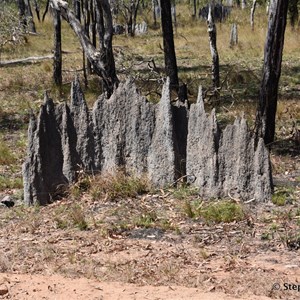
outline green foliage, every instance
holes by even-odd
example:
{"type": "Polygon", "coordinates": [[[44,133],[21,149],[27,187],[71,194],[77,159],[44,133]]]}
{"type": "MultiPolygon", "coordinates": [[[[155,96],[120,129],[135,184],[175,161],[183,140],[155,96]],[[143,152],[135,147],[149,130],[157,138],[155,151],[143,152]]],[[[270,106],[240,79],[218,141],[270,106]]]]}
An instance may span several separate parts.
{"type": "Polygon", "coordinates": [[[0,175],[0,192],[1,190],[10,189],[21,189],[23,187],[23,183],[21,178],[11,178],[4,176],[0,175]]]}
{"type": "Polygon", "coordinates": [[[232,201],[224,200],[219,202],[210,203],[199,209],[198,214],[199,216],[203,217],[205,221],[209,223],[213,222],[218,223],[224,222],[225,223],[229,223],[235,221],[240,221],[244,219],[245,218],[245,214],[241,205],[232,201]]]}
{"type": "Polygon", "coordinates": [[[153,211],[149,212],[142,214],[136,219],[135,225],[139,227],[148,228],[153,227],[158,218],[157,217],[156,213],[153,211]]]}
{"type": "Polygon", "coordinates": [[[287,202],[291,202],[293,201],[294,193],[293,189],[281,188],[282,189],[277,189],[273,195],[272,196],[272,203],[278,206],[282,206],[286,205],[287,202]]]}
{"type": "Polygon", "coordinates": [[[11,150],[6,144],[5,140],[0,135],[0,165],[10,165],[16,162],[16,158],[14,154],[13,154],[11,150]]]}
{"type": "Polygon", "coordinates": [[[194,187],[188,186],[184,184],[175,188],[172,193],[175,198],[179,200],[183,200],[189,197],[193,196],[197,196],[199,192],[199,189],[194,187]]]}
{"type": "Polygon", "coordinates": [[[195,213],[191,204],[189,201],[185,201],[184,206],[184,211],[186,215],[190,218],[194,218],[195,217],[195,213]]]}
{"type": "Polygon", "coordinates": [[[272,195],[272,203],[278,206],[284,206],[286,203],[286,194],[281,192],[277,193],[272,195]]]}

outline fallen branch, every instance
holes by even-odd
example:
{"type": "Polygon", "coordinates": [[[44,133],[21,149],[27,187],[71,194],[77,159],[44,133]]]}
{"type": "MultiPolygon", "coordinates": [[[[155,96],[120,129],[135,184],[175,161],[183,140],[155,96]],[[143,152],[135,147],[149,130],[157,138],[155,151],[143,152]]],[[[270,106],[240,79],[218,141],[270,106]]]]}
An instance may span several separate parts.
{"type": "Polygon", "coordinates": [[[27,58],[11,60],[7,61],[0,61],[0,67],[6,66],[10,66],[22,64],[31,64],[46,60],[53,59],[53,55],[46,55],[48,56],[34,57],[27,57],[27,58]]]}

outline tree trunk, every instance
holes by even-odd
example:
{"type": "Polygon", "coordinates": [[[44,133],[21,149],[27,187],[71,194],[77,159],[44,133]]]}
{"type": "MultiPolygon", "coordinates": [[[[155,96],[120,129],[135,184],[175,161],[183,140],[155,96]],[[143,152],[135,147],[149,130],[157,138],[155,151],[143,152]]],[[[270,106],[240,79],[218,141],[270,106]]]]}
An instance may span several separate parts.
{"type": "MultiPolygon", "coordinates": [[[[93,0],[83,0],[83,15],[82,13],[83,18],[83,22],[84,30],[86,35],[90,40],[90,19],[89,2],[93,0]]],[[[91,74],[92,70],[91,64],[87,58],[84,55],[83,58],[85,60],[87,59],[87,62],[84,61],[83,63],[86,67],[86,70],[87,74],[91,74]]]]}
{"type": "Polygon", "coordinates": [[[38,5],[37,0],[34,0],[34,7],[39,23],[40,21],[40,12],[39,3],[38,5]]]}
{"type": "Polygon", "coordinates": [[[292,27],[292,29],[294,29],[296,24],[298,21],[298,15],[299,17],[298,8],[298,4],[299,0],[290,0],[289,3],[289,11],[290,19],[290,23],[292,27]]]}
{"type": "Polygon", "coordinates": [[[60,12],[54,8],[53,13],[54,34],[54,50],[53,71],[53,78],[56,85],[61,86],[62,84],[62,56],[61,35],[61,21],[60,12]]]}
{"type": "Polygon", "coordinates": [[[101,59],[103,63],[104,69],[111,83],[112,88],[117,87],[119,82],[118,78],[116,74],[115,62],[114,58],[112,45],[113,31],[112,18],[110,6],[107,0],[96,0],[96,4],[97,20],[96,19],[97,24],[99,40],[99,47],[101,59]]]}
{"type": "Polygon", "coordinates": [[[32,10],[31,9],[30,0],[25,0],[25,8],[27,20],[28,22],[27,21],[28,28],[30,32],[36,33],[36,29],[35,24],[33,18],[32,10]]]}
{"type": "Polygon", "coordinates": [[[210,48],[212,59],[212,75],[213,85],[215,89],[216,92],[220,86],[219,63],[219,57],[216,44],[217,38],[216,26],[215,25],[212,14],[212,9],[210,4],[209,6],[209,10],[207,22],[209,37],[210,44],[210,48]]]}
{"type": "Polygon", "coordinates": [[[238,31],[237,24],[235,23],[233,23],[231,27],[230,40],[230,47],[232,48],[236,45],[238,44],[238,31]]]}
{"type": "Polygon", "coordinates": [[[193,0],[193,12],[192,17],[195,18],[196,18],[197,14],[197,0],[193,0]]]}
{"type": "Polygon", "coordinates": [[[132,1],[133,5],[134,4],[132,8],[133,10],[132,27],[131,36],[135,36],[136,23],[138,8],[139,10],[140,0],[136,0],[138,1],[132,1]]]}
{"type": "Polygon", "coordinates": [[[80,23],[81,21],[81,7],[80,0],[73,0],[73,9],[76,17],[79,21],[80,23]]]}
{"type": "Polygon", "coordinates": [[[256,8],[257,0],[253,0],[252,9],[251,7],[250,22],[252,31],[254,31],[254,16],[256,8]]]}
{"type": "Polygon", "coordinates": [[[153,16],[154,26],[156,29],[157,25],[157,8],[158,4],[157,0],[152,0],[152,6],[153,16]]]}
{"type": "Polygon", "coordinates": [[[92,43],[96,49],[97,40],[96,29],[96,10],[94,6],[94,2],[93,0],[89,2],[89,9],[91,21],[90,27],[90,31],[92,36],[92,43]]]}
{"type": "Polygon", "coordinates": [[[255,123],[256,131],[255,133],[256,137],[256,143],[261,136],[267,144],[274,142],[275,130],[275,122],[277,106],[278,92],[278,88],[281,71],[282,54],[284,43],[284,37],[287,18],[288,4],[288,0],[273,0],[270,4],[270,9],[268,31],[265,47],[264,59],[263,74],[260,91],[259,102],[256,117],[256,125],[255,123]]]}
{"type": "Polygon", "coordinates": [[[119,81],[116,75],[115,66],[112,48],[112,37],[113,33],[112,20],[110,9],[110,4],[109,6],[108,0],[96,0],[97,8],[100,4],[103,10],[103,14],[105,21],[106,28],[105,29],[104,38],[105,52],[97,51],[90,40],[85,33],[84,30],[72,11],[68,7],[68,3],[64,1],[60,0],[51,0],[54,9],[60,10],[61,15],[69,24],[77,36],[85,53],[85,54],[92,65],[95,72],[103,81],[104,91],[108,98],[112,94],[116,86],[118,86],[119,81]]]}
{"type": "Polygon", "coordinates": [[[26,18],[26,14],[25,1],[23,0],[18,0],[18,6],[20,22],[22,25],[24,30],[26,29],[27,25],[26,18]]]}
{"type": "Polygon", "coordinates": [[[177,90],[179,85],[178,74],[177,64],[175,51],[173,31],[172,21],[171,6],[170,0],[161,0],[161,18],[163,37],[164,52],[165,66],[166,75],[170,78],[170,84],[171,88],[177,90]]]}
{"type": "Polygon", "coordinates": [[[247,4],[246,5],[246,0],[241,0],[241,8],[244,9],[246,8],[247,4]]]}

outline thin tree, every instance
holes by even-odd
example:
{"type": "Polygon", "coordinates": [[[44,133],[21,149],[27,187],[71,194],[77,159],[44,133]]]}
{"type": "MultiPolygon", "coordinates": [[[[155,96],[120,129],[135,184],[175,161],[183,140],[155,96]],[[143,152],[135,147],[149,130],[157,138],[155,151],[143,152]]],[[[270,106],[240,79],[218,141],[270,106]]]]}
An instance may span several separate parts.
{"type": "Polygon", "coordinates": [[[192,3],[193,1],[193,12],[192,17],[195,18],[196,18],[197,14],[197,0],[193,0],[192,3]]]}
{"type": "Polygon", "coordinates": [[[217,94],[217,90],[218,90],[220,86],[219,57],[217,49],[217,33],[216,28],[213,17],[212,11],[212,7],[213,6],[209,5],[209,9],[207,22],[210,45],[210,49],[212,58],[212,75],[213,85],[215,90],[215,94],[217,94]]]}
{"type": "Polygon", "coordinates": [[[253,0],[252,7],[251,6],[250,21],[252,32],[254,29],[254,18],[257,2],[257,0],[253,0]]]}
{"type": "MultiPolygon", "coordinates": [[[[112,45],[113,35],[113,28],[111,10],[109,2],[106,0],[96,0],[96,22],[98,30],[99,42],[99,48],[101,60],[103,64],[105,75],[109,80],[108,85],[109,83],[110,87],[105,87],[106,91],[107,89],[112,91],[118,86],[119,82],[116,72],[115,63],[112,45]]],[[[104,81],[104,85],[107,85],[106,81],[104,81]]]]}
{"type": "Polygon", "coordinates": [[[32,10],[31,7],[30,0],[26,0],[24,1],[25,3],[25,7],[27,22],[28,30],[31,32],[36,33],[36,29],[35,24],[33,18],[32,10]]]}
{"type": "Polygon", "coordinates": [[[290,23],[292,27],[292,29],[294,29],[296,24],[298,21],[299,14],[298,9],[298,4],[299,0],[289,0],[289,11],[290,19],[290,23]]]}
{"type": "Polygon", "coordinates": [[[17,2],[19,13],[20,22],[22,25],[24,30],[26,29],[27,25],[26,16],[26,12],[25,1],[23,0],[18,0],[17,2]]]}
{"type": "Polygon", "coordinates": [[[135,34],[136,25],[137,15],[139,8],[140,4],[140,0],[132,0],[126,1],[122,0],[121,3],[121,11],[125,20],[126,20],[126,33],[133,37],[135,34]]]}
{"type": "Polygon", "coordinates": [[[119,81],[116,75],[115,68],[115,63],[113,58],[112,43],[113,30],[110,6],[108,0],[96,0],[97,9],[102,11],[98,14],[102,14],[103,25],[105,30],[100,36],[104,36],[102,42],[104,46],[104,51],[97,50],[90,39],[86,34],[84,29],[76,17],[73,11],[69,9],[67,1],[57,0],[50,0],[56,10],[59,10],[61,15],[69,24],[77,36],[86,55],[93,68],[94,72],[102,79],[103,85],[103,89],[107,96],[110,97],[114,90],[118,85],[119,81]]]}
{"type": "Polygon", "coordinates": [[[159,7],[159,5],[158,0],[152,0],[152,6],[153,16],[154,26],[156,29],[157,25],[157,18],[158,18],[157,14],[157,10],[159,7]]]}
{"type": "Polygon", "coordinates": [[[79,0],[73,0],[73,9],[76,17],[80,22],[81,20],[81,1],[79,0]]]}
{"type": "Polygon", "coordinates": [[[165,70],[166,74],[170,79],[170,84],[171,88],[177,90],[179,86],[178,73],[177,63],[174,42],[174,38],[172,21],[171,4],[171,0],[160,0],[161,8],[161,18],[163,38],[164,57],[165,63],[165,70]]]}
{"type": "Polygon", "coordinates": [[[284,36],[286,27],[288,7],[288,0],[272,0],[270,4],[268,31],[265,45],[264,56],[263,75],[260,90],[259,101],[256,116],[255,131],[256,143],[261,136],[267,145],[274,141],[275,131],[275,123],[277,107],[278,93],[278,88],[281,71],[282,56],[284,44],[284,36]]]}
{"type": "Polygon", "coordinates": [[[54,50],[53,71],[53,78],[56,85],[61,86],[62,82],[62,56],[61,35],[61,20],[60,11],[53,8],[52,12],[53,16],[54,32],[54,50]]]}

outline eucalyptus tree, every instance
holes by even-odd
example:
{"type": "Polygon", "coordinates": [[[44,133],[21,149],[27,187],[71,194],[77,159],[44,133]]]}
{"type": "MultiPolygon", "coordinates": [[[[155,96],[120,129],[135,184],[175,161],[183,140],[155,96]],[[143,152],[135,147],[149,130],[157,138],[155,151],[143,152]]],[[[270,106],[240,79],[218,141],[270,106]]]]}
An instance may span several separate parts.
{"type": "MultiPolygon", "coordinates": [[[[20,21],[23,25],[24,29],[34,33],[36,33],[36,29],[34,21],[31,7],[30,0],[17,0],[17,3],[19,11],[20,21]]],[[[36,10],[38,13],[37,9],[36,10]]],[[[39,13],[38,16],[39,18],[39,13]]]]}
{"type": "Polygon", "coordinates": [[[68,3],[62,0],[49,0],[52,8],[60,12],[61,17],[68,22],[70,26],[78,38],[84,51],[84,52],[92,67],[94,72],[100,77],[103,83],[103,89],[108,98],[110,96],[118,85],[119,81],[116,73],[115,64],[112,47],[113,28],[111,10],[108,0],[95,0],[95,9],[97,17],[97,26],[99,39],[99,48],[97,49],[94,44],[92,39],[87,34],[86,29],[81,24],[71,8],[70,10],[68,3]]]}
{"type": "Polygon", "coordinates": [[[289,9],[290,23],[293,29],[294,29],[296,24],[297,24],[299,16],[298,6],[299,0],[289,0],[289,9]]]}
{"type": "Polygon", "coordinates": [[[138,11],[140,6],[140,0],[120,0],[119,7],[120,11],[122,14],[125,20],[126,24],[126,28],[127,34],[131,35],[129,36],[134,36],[135,34],[136,23],[138,11]]]}
{"type": "Polygon", "coordinates": [[[219,60],[219,56],[217,48],[217,32],[216,27],[214,21],[214,17],[212,12],[214,8],[210,3],[209,8],[207,23],[209,38],[211,55],[212,57],[212,77],[214,90],[214,94],[217,95],[218,90],[220,86],[220,81],[219,60]]]}
{"type": "Polygon", "coordinates": [[[268,31],[265,44],[264,57],[263,73],[260,90],[259,101],[256,115],[255,132],[257,142],[260,136],[263,138],[266,144],[270,144],[274,141],[275,133],[275,125],[277,106],[279,81],[281,73],[281,67],[284,42],[284,38],[286,26],[289,0],[270,0],[269,14],[268,31]]]}
{"type": "Polygon", "coordinates": [[[177,90],[179,88],[178,71],[176,56],[175,50],[174,39],[172,20],[171,5],[171,0],[160,0],[161,12],[161,23],[163,35],[163,46],[164,50],[165,70],[166,74],[170,79],[170,84],[172,88],[177,90]]]}

